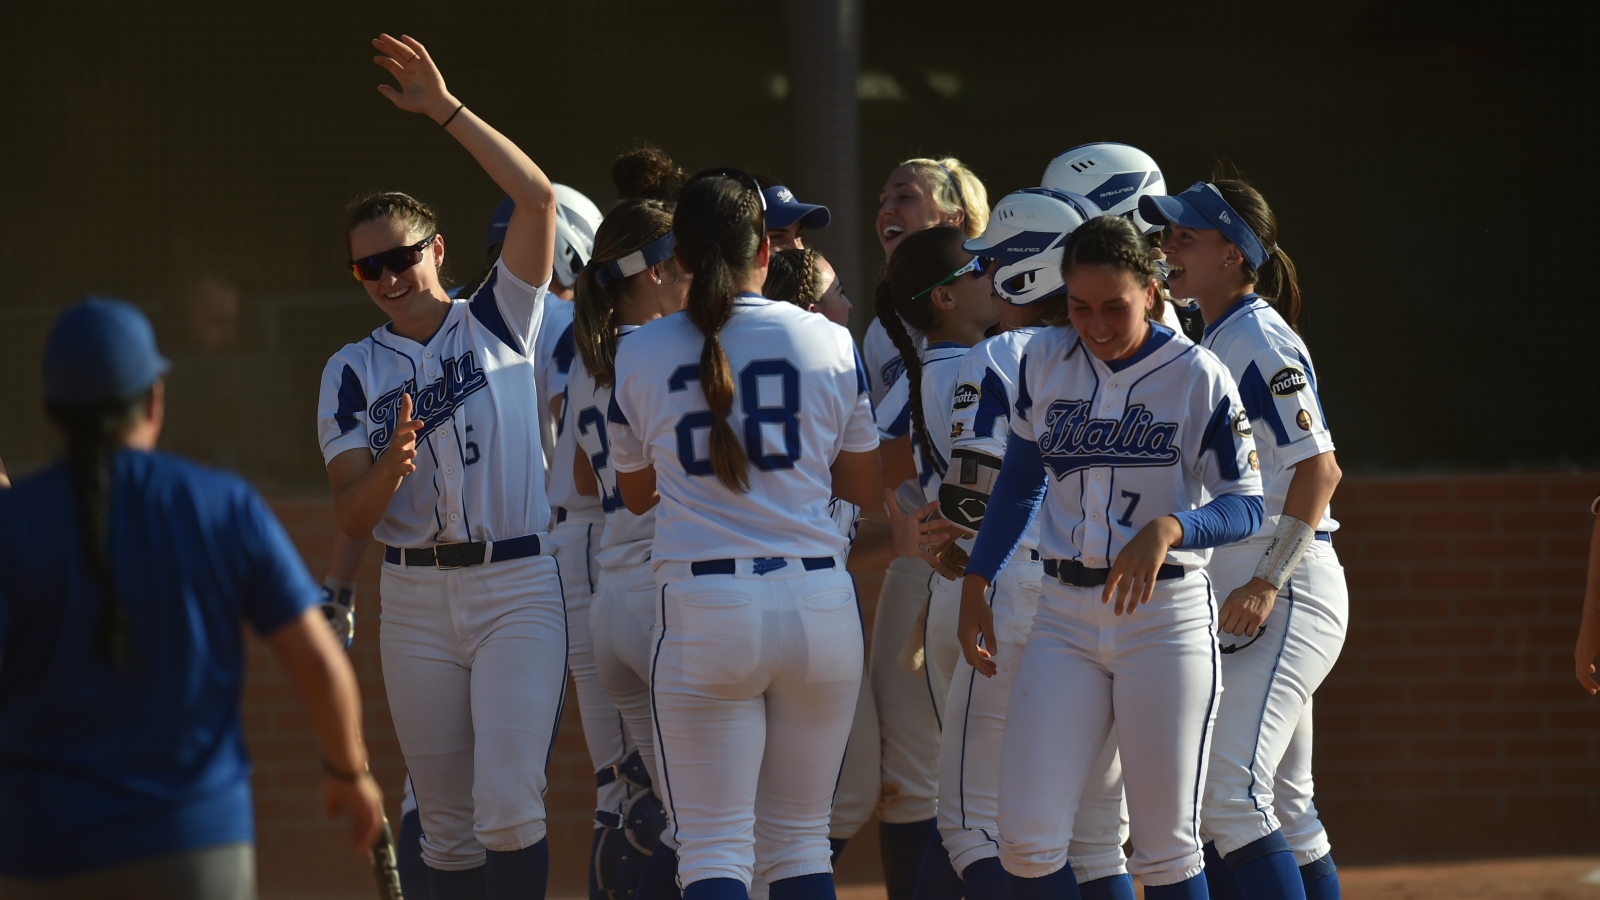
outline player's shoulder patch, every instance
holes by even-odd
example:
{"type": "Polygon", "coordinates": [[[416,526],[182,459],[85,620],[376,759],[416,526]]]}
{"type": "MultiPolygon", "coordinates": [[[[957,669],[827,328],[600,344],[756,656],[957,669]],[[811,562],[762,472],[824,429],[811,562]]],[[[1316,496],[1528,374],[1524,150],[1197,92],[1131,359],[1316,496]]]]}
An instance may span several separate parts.
{"type": "Polygon", "coordinates": [[[981,392],[978,385],[970,382],[962,382],[956,387],[953,398],[953,409],[958,410],[968,409],[978,402],[981,392]]]}
{"type": "Polygon", "coordinates": [[[1308,386],[1309,380],[1305,372],[1301,367],[1294,365],[1287,365],[1275,372],[1268,381],[1268,387],[1272,394],[1279,397],[1288,397],[1302,390],[1308,386]]]}

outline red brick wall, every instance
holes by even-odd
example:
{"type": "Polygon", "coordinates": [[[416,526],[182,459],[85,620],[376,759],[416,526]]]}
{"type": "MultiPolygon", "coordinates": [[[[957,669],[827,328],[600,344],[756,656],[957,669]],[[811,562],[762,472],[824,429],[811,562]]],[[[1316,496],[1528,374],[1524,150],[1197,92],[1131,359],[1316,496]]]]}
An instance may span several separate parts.
{"type": "MultiPolygon", "coordinates": [[[[1594,727],[1600,712],[1572,681],[1572,655],[1591,520],[1586,505],[1600,487],[1600,472],[1350,477],[1334,500],[1343,527],[1335,540],[1352,588],[1351,630],[1342,658],[1316,699],[1318,801],[1340,859],[1347,862],[1561,852],[1596,852],[1595,823],[1600,820],[1600,752],[1594,727]]],[[[316,748],[290,687],[259,644],[254,647],[245,704],[248,737],[256,762],[259,855],[263,896],[352,896],[369,889],[365,864],[347,849],[343,832],[320,816],[316,748]]],[[[552,893],[574,897],[583,891],[593,787],[571,695],[551,764],[552,893]]],[[[396,810],[403,768],[386,705],[377,650],[377,554],[371,552],[361,573],[354,664],[362,682],[373,768],[396,810]]],[[[273,503],[315,573],[323,571],[331,532],[329,505],[323,499],[281,499],[273,503]]],[[[870,825],[844,859],[843,879],[872,878],[876,854],[870,825]]],[[[864,600],[877,596],[871,559],[853,560],[864,600]]]]}

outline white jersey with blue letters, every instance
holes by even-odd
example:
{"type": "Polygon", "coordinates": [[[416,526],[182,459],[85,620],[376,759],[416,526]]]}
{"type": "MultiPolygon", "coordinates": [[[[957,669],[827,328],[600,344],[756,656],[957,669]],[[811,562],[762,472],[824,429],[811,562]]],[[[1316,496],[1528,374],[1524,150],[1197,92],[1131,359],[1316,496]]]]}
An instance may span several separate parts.
{"type": "Polygon", "coordinates": [[[843,557],[847,542],[829,513],[832,464],[840,452],[869,452],[877,447],[867,378],[847,332],[821,317],[754,294],[741,294],[720,337],[732,369],[736,392],[731,418],[749,457],[750,492],[734,495],[714,475],[709,453],[710,414],[698,382],[703,335],[683,312],[652,321],[618,349],[616,386],[608,413],[612,466],[624,473],[654,465],[661,499],[652,554],[656,564],[718,558],[843,557]]]}
{"type": "Polygon", "coordinates": [[[335,353],[324,369],[318,412],[319,435],[325,462],[351,449],[364,448],[376,456],[388,447],[403,392],[413,397],[413,417],[425,423],[418,433],[416,471],[405,477],[373,534],[377,540],[395,547],[426,547],[437,543],[502,540],[548,530],[549,509],[545,490],[534,353],[540,336],[547,285],[529,286],[498,261],[488,279],[467,299],[454,301],[438,331],[424,344],[393,334],[386,325],[335,353]]]}
{"type": "MultiPolygon", "coordinates": [[[[869,384],[874,405],[880,404],[893,385],[903,372],[904,366],[900,353],[880,321],[874,318],[869,325],[862,342],[862,354],[869,377],[869,384]]],[[[907,330],[919,350],[925,347],[925,338],[917,331],[907,326],[907,330]]]]}
{"type": "Polygon", "coordinates": [[[924,451],[913,427],[909,398],[909,378],[902,369],[875,411],[880,441],[894,440],[910,433],[912,448],[918,471],[918,482],[926,502],[937,501],[942,472],[948,467],[951,429],[951,398],[954,393],[962,360],[970,348],[954,342],[939,342],[924,349],[920,382],[925,426],[934,446],[924,451]]]}
{"type": "MultiPolygon", "coordinates": [[[[1163,326],[1152,325],[1152,334],[1134,358],[1120,362],[1115,370],[1093,356],[1070,326],[1050,327],[1033,336],[1022,359],[1019,391],[1010,428],[1021,437],[1036,442],[1052,484],[1041,511],[1039,551],[1044,558],[1074,560],[1089,568],[1109,568],[1124,547],[1149,520],[1200,507],[1204,496],[1261,493],[1258,463],[1249,427],[1231,375],[1216,357],[1163,326]]],[[[1171,549],[1166,562],[1190,568],[1205,566],[1210,549],[1171,549]]]]}

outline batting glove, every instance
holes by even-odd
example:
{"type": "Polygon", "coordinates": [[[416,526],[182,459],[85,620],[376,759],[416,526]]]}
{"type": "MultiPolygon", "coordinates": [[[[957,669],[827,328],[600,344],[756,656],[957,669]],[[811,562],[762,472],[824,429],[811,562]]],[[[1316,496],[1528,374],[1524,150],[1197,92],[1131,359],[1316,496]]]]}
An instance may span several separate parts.
{"type": "Polygon", "coordinates": [[[336,579],[331,577],[326,577],[322,585],[323,601],[321,606],[336,637],[342,641],[344,647],[348,650],[353,642],[354,630],[354,615],[353,608],[355,583],[336,579]]]}

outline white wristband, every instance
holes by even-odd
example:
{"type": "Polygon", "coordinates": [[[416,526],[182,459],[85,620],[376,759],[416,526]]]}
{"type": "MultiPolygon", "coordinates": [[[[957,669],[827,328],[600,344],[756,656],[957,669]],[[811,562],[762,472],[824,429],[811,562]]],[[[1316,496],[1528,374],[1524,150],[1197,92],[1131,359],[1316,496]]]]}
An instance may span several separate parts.
{"type": "Polygon", "coordinates": [[[1266,581],[1280,589],[1287,583],[1302,557],[1315,539],[1315,532],[1311,525],[1291,516],[1281,515],[1276,531],[1255,571],[1255,577],[1266,581]]]}

